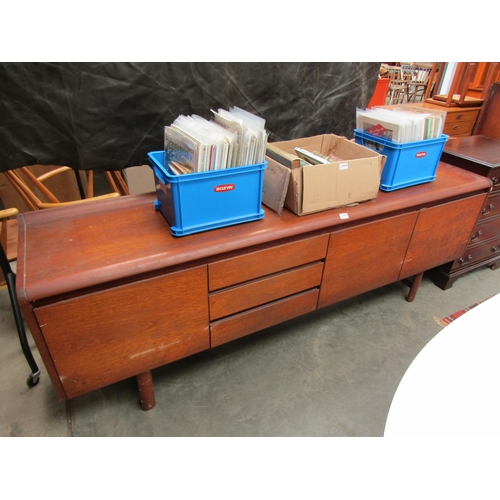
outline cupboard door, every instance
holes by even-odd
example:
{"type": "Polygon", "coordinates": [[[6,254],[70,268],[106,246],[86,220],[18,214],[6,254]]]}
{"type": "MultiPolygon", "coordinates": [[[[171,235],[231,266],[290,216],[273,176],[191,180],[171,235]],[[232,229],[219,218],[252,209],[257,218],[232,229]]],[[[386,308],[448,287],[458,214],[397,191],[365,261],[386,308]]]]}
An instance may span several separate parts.
{"type": "Polygon", "coordinates": [[[421,210],[419,214],[412,239],[401,272],[400,279],[407,278],[456,259],[461,255],[469,241],[487,194],[482,194],[468,198],[421,210]]]}
{"type": "Polygon", "coordinates": [[[73,397],[127,378],[209,348],[209,332],[206,265],[181,271],[77,297],[35,309],[35,314],[67,397],[73,397]]]}
{"type": "Polygon", "coordinates": [[[322,283],[318,308],[326,306],[393,282],[397,281],[405,255],[418,214],[415,212],[342,230],[331,234],[329,244],[322,283]]]}

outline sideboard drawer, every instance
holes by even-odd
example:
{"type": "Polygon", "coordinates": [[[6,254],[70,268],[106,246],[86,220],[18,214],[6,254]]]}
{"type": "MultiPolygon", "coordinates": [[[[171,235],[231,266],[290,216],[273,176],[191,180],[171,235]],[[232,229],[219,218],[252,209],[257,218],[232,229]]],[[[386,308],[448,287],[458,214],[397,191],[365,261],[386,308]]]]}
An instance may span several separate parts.
{"type": "Polygon", "coordinates": [[[210,320],[212,321],[280,299],[305,290],[320,286],[324,265],[322,261],[303,266],[294,270],[280,273],[244,284],[210,294],[209,300],[210,320]]]}
{"type": "Polygon", "coordinates": [[[213,291],[269,275],[306,264],[324,259],[326,255],[329,235],[325,234],[295,242],[276,246],[263,250],[252,252],[244,255],[226,259],[209,264],[208,268],[209,274],[209,291],[213,291]]]}
{"type": "Polygon", "coordinates": [[[211,323],[210,328],[211,346],[212,348],[263,329],[316,310],[319,296],[319,289],[315,288],[265,305],[215,322],[211,323]]]}

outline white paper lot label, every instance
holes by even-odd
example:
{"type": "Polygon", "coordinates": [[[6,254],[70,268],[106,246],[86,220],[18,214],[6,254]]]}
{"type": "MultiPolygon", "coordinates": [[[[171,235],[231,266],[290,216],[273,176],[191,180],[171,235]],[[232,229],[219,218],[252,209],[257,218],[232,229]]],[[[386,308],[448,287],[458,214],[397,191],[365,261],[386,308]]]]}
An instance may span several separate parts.
{"type": "Polygon", "coordinates": [[[348,163],[346,162],[344,162],[339,164],[339,170],[347,170],[348,168],[348,163]]]}
{"type": "Polygon", "coordinates": [[[349,219],[349,217],[348,213],[340,213],[339,215],[340,219],[349,219]]]}

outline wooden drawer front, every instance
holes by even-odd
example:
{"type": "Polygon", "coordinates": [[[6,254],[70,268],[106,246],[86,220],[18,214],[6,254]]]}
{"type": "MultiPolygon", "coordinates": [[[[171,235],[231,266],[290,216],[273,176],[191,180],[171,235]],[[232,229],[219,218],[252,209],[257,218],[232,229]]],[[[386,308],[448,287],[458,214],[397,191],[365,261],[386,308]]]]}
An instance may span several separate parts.
{"type": "Polygon", "coordinates": [[[500,258],[500,237],[489,241],[481,245],[470,247],[464,252],[460,258],[455,261],[452,267],[453,270],[470,265],[483,260],[496,257],[500,258]]]}
{"type": "Polygon", "coordinates": [[[324,266],[322,262],[307,265],[297,269],[257,280],[243,285],[237,286],[211,294],[209,300],[211,321],[255,307],[320,285],[324,266]]]}
{"type": "Polygon", "coordinates": [[[154,278],[75,298],[35,309],[35,314],[67,397],[70,398],[124,379],[209,348],[209,332],[206,265],[154,278]]]}
{"type": "Polygon", "coordinates": [[[470,237],[476,224],[480,210],[487,195],[483,194],[421,210],[413,234],[411,242],[406,255],[402,271],[399,279],[404,279],[445,263],[451,262],[460,256],[469,242],[470,237]]]}
{"type": "Polygon", "coordinates": [[[222,344],[299,316],[315,310],[317,305],[319,290],[317,288],[286,298],[230,317],[210,324],[211,341],[211,347],[215,347],[222,344]]]}
{"type": "Polygon", "coordinates": [[[213,291],[241,283],[320,260],[325,258],[328,244],[328,234],[278,246],[209,264],[209,290],[213,291]]]}
{"type": "Polygon", "coordinates": [[[450,123],[446,122],[443,128],[443,133],[447,135],[455,137],[470,136],[472,132],[474,124],[474,121],[461,121],[457,122],[450,123]]]}
{"type": "Polygon", "coordinates": [[[478,116],[480,110],[460,110],[459,112],[453,113],[448,112],[446,118],[445,122],[445,126],[451,123],[470,122],[474,123],[478,116]]]}
{"type": "Polygon", "coordinates": [[[481,211],[481,214],[479,219],[480,221],[494,217],[500,214],[500,192],[490,195],[486,201],[481,211]]]}
{"type": "Polygon", "coordinates": [[[473,246],[481,244],[490,239],[495,237],[500,236],[500,216],[492,219],[488,219],[485,221],[477,225],[471,237],[469,246],[473,246]]]}

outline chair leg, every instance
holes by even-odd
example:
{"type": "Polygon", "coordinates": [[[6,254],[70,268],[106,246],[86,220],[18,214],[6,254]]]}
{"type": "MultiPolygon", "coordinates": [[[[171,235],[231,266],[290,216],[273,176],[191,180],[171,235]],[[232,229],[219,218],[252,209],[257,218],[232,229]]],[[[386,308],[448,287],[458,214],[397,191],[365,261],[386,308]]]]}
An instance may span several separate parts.
{"type": "Polygon", "coordinates": [[[22,316],[15,292],[16,284],[16,276],[12,269],[2,246],[0,244],[0,261],[2,270],[4,274],[14,315],[19,338],[24,355],[32,371],[27,380],[27,384],[29,387],[33,387],[38,384],[39,381],[40,371],[30,349],[27,338],[22,316]]]}

